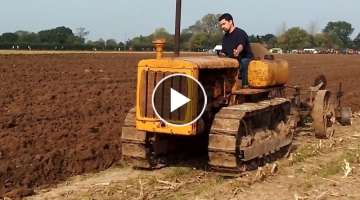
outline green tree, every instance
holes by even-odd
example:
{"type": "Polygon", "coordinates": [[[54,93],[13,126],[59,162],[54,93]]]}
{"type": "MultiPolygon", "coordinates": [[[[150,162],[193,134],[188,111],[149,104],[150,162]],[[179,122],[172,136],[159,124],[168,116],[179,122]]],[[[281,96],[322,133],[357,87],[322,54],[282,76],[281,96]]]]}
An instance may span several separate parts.
{"type": "Polygon", "coordinates": [[[95,41],[89,40],[87,40],[85,44],[88,46],[95,47],[96,43],[95,45],[95,41]]]}
{"type": "Polygon", "coordinates": [[[115,39],[109,39],[107,40],[106,41],[106,49],[113,50],[117,48],[117,43],[115,39]]]}
{"type": "Polygon", "coordinates": [[[151,50],[153,48],[152,39],[154,39],[150,36],[144,36],[140,35],[139,37],[136,37],[131,40],[127,43],[127,46],[133,50],[151,50]]]}
{"type": "Polygon", "coordinates": [[[8,43],[6,44],[14,43],[18,41],[18,35],[14,34],[16,33],[11,33],[9,32],[7,33],[3,33],[0,38],[0,42],[3,43],[8,43]]]}
{"type": "Polygon", "coordinates": [[[61,27],[57,27],[54,29],[40,31],[38,34],[39,34],[40,41],[44,43],[54,44],[58,44],[63,45],[69,42],[75,41],[74,40],[74,38],[75,36],[70,28],[68,28],[63,26],[61,27]]]}
{"type": "Polygon", "coordinates": [[[314,46],[312,47],[316,46],[319,47],[316,44],[315,40],[315,36],[318,32],[318,25],[316,21],[311,21],[307,28],[307,31],[309,35],[310,39],[311,46],[314,46]]]}
{"type": "Polygon", "coordinates": [[[354,46],[355,49],[360,50],[360,32],[355,38],[353,42],[354,46]]]}
{"type": "Polygon", "coordinates": [[[220,14],[208,14],[201,18],[203,19],[198,21],[193,25],[188,28],[185,32],[189,35],[186,36],[191,36],[190,39],[189,44],[188,46],[193,49],[199,49],[200,47],[197,45],[202,44],[201,49],[202,48],[207,49],[212,48],[217,44],[221,44],[223,34],[222,31],[218,25],[218,19],[220,16],[220,14]],[[205,40],[207,41],[202,41],[205,40]],[[192,43],[195,42],[194,44],[192,43]]]}
{"type": "Polygon", "coordinates": [[[20,40],[20,38],[30,34],[30,32],[22,30],[18,30],[20,31],[16,31],[15,33],[19,38],[20,40]]]}
{"type": "Polygon", "coordinates": [[[344,48],[346,46],[342,40],[335,34],[331,33],[324,33],[326,38],[327,38],[327,47],[330,48],[336,48],[334,49],[344,48]]]}
{"type": "Polygon", "coordinates": [[[76,35],[79,39],[81,44],[84,44],[86,39],[86,36],[89,35],[90,31],[87,31],[86,28],[82,27],[80,27],[75,30],[77,30],[76,35]]]}
{"type": "Polygon", "coordinates": [[[263,42],[260,37],[259,35],[249,35],[249,42],[252,43],[262,43],[263,42]]]}
{"type": "Polygon", "coordinates": [[[121,50],[126,50],[126,46],[124,45],[127,45],[123,42],[119,42],[118,44],[118,48],[121,50]]]}
{"type": "Polygon", "coordinates": [[[104,50],[105,49],[106,41],[104,39],[100,38],[100,39],[96,41],[93,43],[96,48],[99,49],[104,50]]]}
{"type": "Polygon", "coordinates": [[[288,30],[278,38],[278,45],[282,48],[287,50],[296,49],[302,49],[310,46],[310,37],[308,33],[304,30],[299,27],[295,27],[288,30]]]}
{"type": "Polygon", "coordinates": [[[260,35],[249,35],[249,39],[250,43],[261,43],[265,45],[266,45],[267,48],[272,48],[276,46],[277,38],[275,35],[271,34],[267,34],[262,36],[260,35]]]}
{"type": "Polygon", "coordinates": [[[352,44],[351,43],[350,35],[353,33],[354,29],[350,23],[343,21],[338,21],[336,22],[329,22],[325,28],[324,27],[323,33],[324,33],[328,34],[334,44],[334,46],[336,46],[344,48],[348,47],[352,44]]]}
{"type": "Polygon", "coordinates": [[[201,20],[199,20],[193,25],[188,28],[194,33],[203,32],[208,34],[212,34],[218,32],[222,33],[221,32],[221,30],[218,25],[218,18],[222,15],[218,14],[208,14],[204,16],[203,16],[201,20]]]}
{"type": "Polygon", "coordinates": [[[180,45],[183,50],[190,50],[190,40],[193,35],[193,33],[187,28],[188,29],[183,29],[180,36],[180,45]]]}
{"type": "MultiPolygon", "coordinates": [[[[208,49],[213,48],[216,44],[220,44],[222,40],[223,35],[222,31],[218,26],[218,17],[221,15],[208,14],[203,17],[193,25],[187,28],[182,30],[180,41],[181,48],[191,50],[189,49],[197,50],[208,49]]],[[[151,34],[147,36],[141,36],[135,37],[125,43],[126,48],[130,48],[134,50],[149,50],[153,49],[152,41],[158,38],[162,38],[166,40],[165,50],[174,50],[174,35],[168,33],[165,28],[158,28],[151,34]]]]}
{"type": "Polygon", "coordinates": [[[313,35],[313,45],[316,47],[329,48],[329,39],[326,34],[320,33],[313,35]]]}
{"type": "Polygon", "coordinates": [[[40,41],[37,33],[30,32],[26,31],[17,31],[14,33],[18,35],[18,41],[21,43],[36,44],[40,43],[40,41]]]}
{"type": "Polygon", "coordinates": [[[261,37],[261,38],[263,42],[265,42],[268,48],[274,48],[276,45],[277,41],[277,37],[273,34],[267,34],[261,37]]]}
{"type": "Polygon", "coordinates": [[[165,28],[161,27],[162,28],[157,28],[152,35],[153,39],[161,39],[159,38],[166,39],[170,39],[168,38],[172,37],[169,33],[165,28]]]}
{"type": "Polygon", "coordinates": [[[155,30],[153,34],[150,35],[151,40],[160,39],[160,38],[165,39],[166,42],[165,47],[166,50],[173,50],[174,48],[174,36],[169,33],[165,28],[159,28],[155,30]]]}
{"type": "Polygon", "coordinates": [[[206,34],[202,33],[197,33],[193,35],[190,40],[190,49],[194,51],[203,51],[201,50],[207,47],[208,47],[208,38],[206,34]]]}

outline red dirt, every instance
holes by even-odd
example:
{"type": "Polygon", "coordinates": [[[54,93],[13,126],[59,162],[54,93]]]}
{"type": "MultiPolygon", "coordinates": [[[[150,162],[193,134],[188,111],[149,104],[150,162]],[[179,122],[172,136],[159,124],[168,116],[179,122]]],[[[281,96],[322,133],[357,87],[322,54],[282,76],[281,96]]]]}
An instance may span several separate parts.
{"type": "MultiPolygon", "coordinates": [[[[33,188],[41,185],[48,184],[63,180],[70,176],[86,172],[103,170],[118,162],[120,157],[120,132],[123,120],[127,111],[134,105],[135,94],[136,64],[140,59],[153,56],[153,54],[62,54],[58,55],[0,55],[0,197],[5,195],[18,197],[31,194],[33,188]]],[[[360,56],[316,55],[292,55],[283,57],[290,62],[290,84],[298,83],[303,86],[308,86],[317,75],[323,73],[327,76],[330,89],[336,89],[338,82],[342,80],[345,93],[344,102],[355,110],[360,110],[360,83],[356,81],[360,74],[360,56]]]]}

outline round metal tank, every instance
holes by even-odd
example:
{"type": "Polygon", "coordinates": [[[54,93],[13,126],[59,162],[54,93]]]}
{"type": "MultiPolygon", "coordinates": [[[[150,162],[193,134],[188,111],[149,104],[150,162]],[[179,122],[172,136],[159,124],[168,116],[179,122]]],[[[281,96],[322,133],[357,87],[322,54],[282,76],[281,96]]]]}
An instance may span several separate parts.
{"type": "Polygon", "coordinates": [[[288,65],[287,61],[281,59],[271,60],[261,59],[263,60],[254,60],[250,62],[248,70],[248,79],[250,87],[257,88],[263,88],[282,85],[286,84],[288,82],[289,72],[288,65]]]}

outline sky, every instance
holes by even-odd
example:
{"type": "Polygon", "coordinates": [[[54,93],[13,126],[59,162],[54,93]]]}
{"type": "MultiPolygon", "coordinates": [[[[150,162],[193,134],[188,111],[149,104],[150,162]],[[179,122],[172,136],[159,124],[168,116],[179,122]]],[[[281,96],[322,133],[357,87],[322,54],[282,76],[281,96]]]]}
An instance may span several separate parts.
{"type": "MultiPolygon", "coordinates": [[[[151,34],[156,28],[165,27],[170,33],[174,33],[175,11],[176,0],[60,0],[0,0],[0,33],[22,30],[35,32],[60,26],[69,27],[75,31],[77,27],[84,27],[91,32],[86,39],[96,40],[100,38],[108,39],[113,38],[120,42],[136,36],[151,34]]],[[[182,29],[192,25],[203,16],[209,13],[216,14],[228,12],[232,14],[236,25],[242,28],[249,34],[261,35],[268,33],[278,34],[283,26],[290,27],[299,26],[307,30],[311,24],[315,24],[319,32],[323,29],[329,21],[337,21],[342,20],[351,23],[355,29],[353,38],[360,32],[360,0],[262,0],[254,1],[232,0],[182,0],[182,29]]]]}

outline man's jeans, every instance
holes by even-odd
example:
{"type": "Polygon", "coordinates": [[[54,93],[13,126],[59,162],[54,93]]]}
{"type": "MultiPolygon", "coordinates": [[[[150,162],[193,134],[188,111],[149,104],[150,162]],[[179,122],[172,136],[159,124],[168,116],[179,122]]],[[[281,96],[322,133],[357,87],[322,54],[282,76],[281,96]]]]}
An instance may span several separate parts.
{"type": "Polygon", "coordinates": [[[240,73],[242,81],[242,86],[248,86],[248,66],[251,60],[252,59],[247,58],[244,58],[240,59],[240,73]]]}

